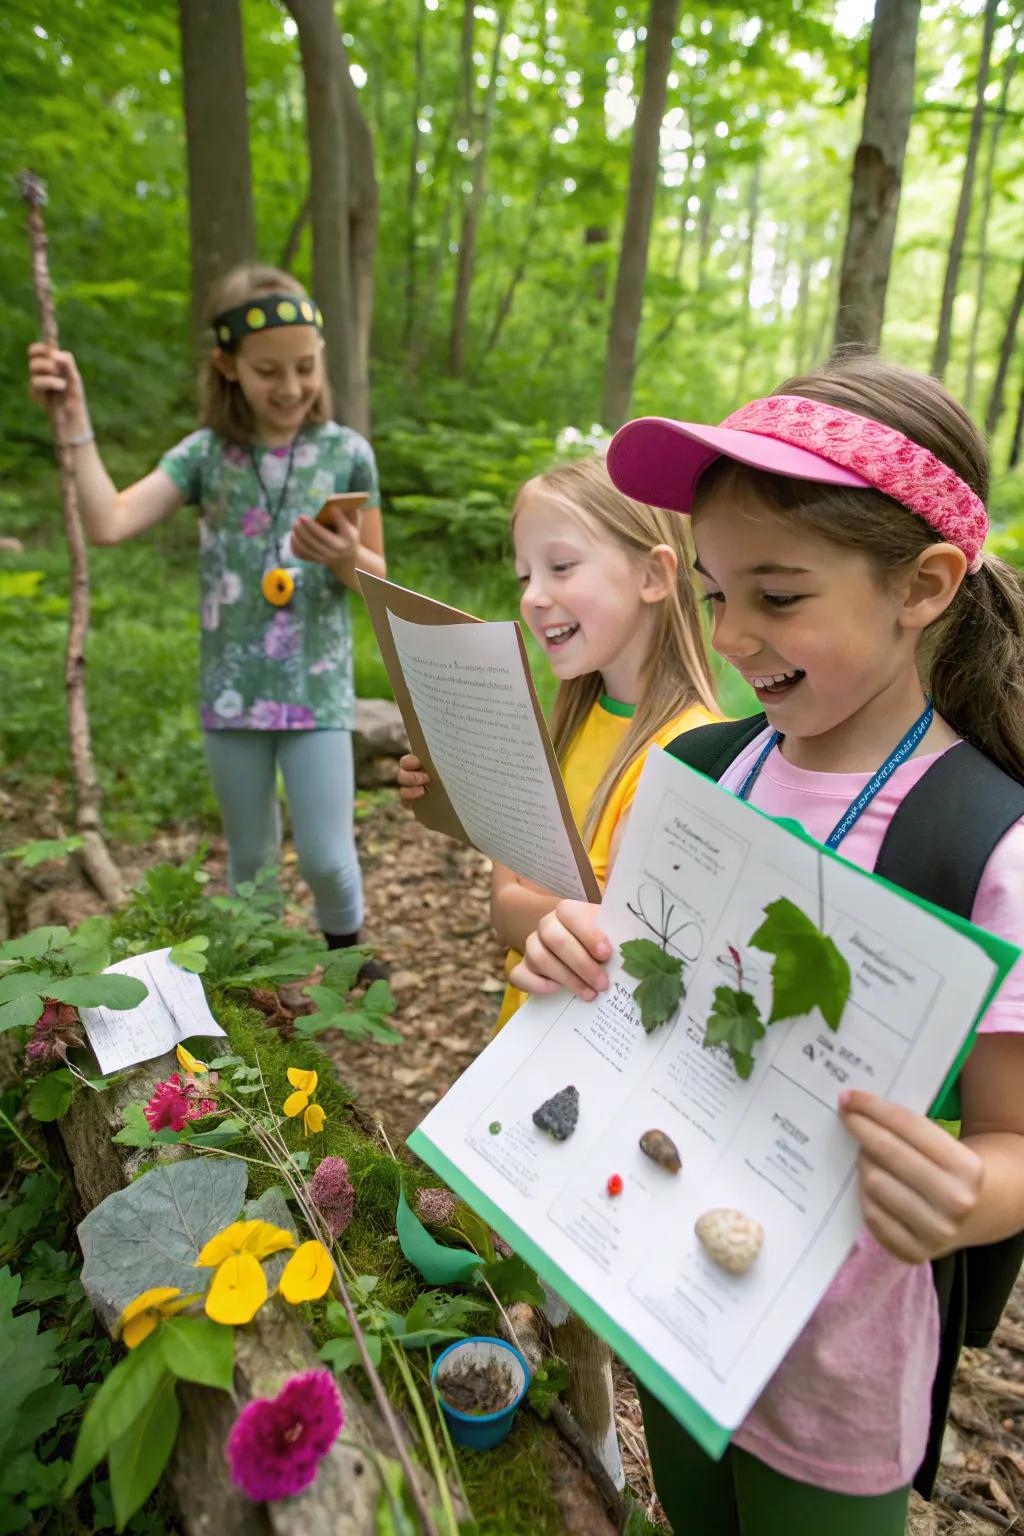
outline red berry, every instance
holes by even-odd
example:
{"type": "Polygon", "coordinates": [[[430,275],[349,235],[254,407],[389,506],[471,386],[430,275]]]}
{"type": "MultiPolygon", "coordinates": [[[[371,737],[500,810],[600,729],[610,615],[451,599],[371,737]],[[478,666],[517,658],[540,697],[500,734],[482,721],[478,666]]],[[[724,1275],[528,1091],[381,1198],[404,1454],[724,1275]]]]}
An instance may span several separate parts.
{"type": "Polygon", "coordinates": [[[614,1173],[608,1177],[606,1188],[608,1195],[612,1197],[617,1197],[622,1193],[623,1187],[623,1179],[618,1173],[614,1173]]]}

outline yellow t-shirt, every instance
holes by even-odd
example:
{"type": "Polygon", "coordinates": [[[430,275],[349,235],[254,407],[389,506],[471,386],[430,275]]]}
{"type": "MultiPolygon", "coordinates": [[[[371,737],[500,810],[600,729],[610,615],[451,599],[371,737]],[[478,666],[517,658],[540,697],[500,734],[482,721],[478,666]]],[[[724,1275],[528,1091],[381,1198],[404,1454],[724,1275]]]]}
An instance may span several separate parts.
{"type": "MultiPolygon", "coordinates": [[[[603,696],[593,707],[567,750],[561,769],[575,825],[582,830],[589,806],[611,760],[628,731],[634,708],[603,696]]],[[[646,748],[629,765],[617,781],[591,839],[588,854],[596,877],[603,890],[607,879],[611,842],[619,821],[632,804],[646,755],[646,748]]],[[[700,705],[692,705],[669,721],[648,742],[664,747],[686,730],[715,722],[719,718],[700,705]]],[[[526,998],[527,994],[508,985],[494,1031],[500,1030],[526,998]]],[[[517,951],[509,950],[505,964],[506,976],[522,957],[517,951]]]]}

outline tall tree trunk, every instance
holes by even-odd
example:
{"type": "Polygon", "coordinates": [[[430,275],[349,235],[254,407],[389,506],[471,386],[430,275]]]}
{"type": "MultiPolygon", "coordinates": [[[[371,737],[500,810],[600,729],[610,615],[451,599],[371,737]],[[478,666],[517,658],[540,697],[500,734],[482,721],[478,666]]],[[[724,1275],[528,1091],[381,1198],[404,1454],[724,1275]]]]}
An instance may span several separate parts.
{"type": "Polygon", "coordinates": [[[1017,46],[1020,27],[1024,22],[1024,18],[1018,17],[1003,65],[1000,98],[990,132],[983,181],[983,197],[979,232],[975,287],[975,301],[969,340],[965,404],[968,411],[972,410],[976,383],[977,353],[987,271],[987,242],[994,183],[994,175],[998,146],[1008,104],[1009,95],[1018,57],[1017,46]]]}
{"type": "Polygon", "coordinates": [[[586,219],[583,230],[583,247],[591,295],[603,318],[608,289],[610,231],[605,212],[610,199],[602,195],[607,177],[606,160],[608,153],[605,100],[608,87],[607,52],[614,46],[609,32],[606,45],[602,46],[596,21],[592,24],[590,45],[585,48],[580,61],[582,99],[576,113],[579,126],[577,142],[588,147],[598,158],[594,189],[585,198],[586,219]]]}
{"type": "Polygon", "coordinates": [[[842,263],[834,341],[836,347],[854,345],[876,351],[880,340],[912,106],[920,0],[877,0],[870,42],[866,99],[861,139],[854,158],[847,233],[842,263]]]}
{"type": "Polygon", "coordinates": [[[665,108],[667,78],[672,58],[672,41],[680,9],[680,0],[650,0],[644,55],[643,81],[633,130],[628,193],[606,356],[601,421],[609,428],[618,427],[626,418],[632,393],[651,224],[659,169],[660,130],[665,108]]]}
{"type": "Polygon", "coordinates": [[[984,124],[985,103],[984,95],[988,80],[992,43],[996,23],[999,0],[986,0],[981,53],[978,67],[975,99],[970,128],[965,164],[944,280],[937,333],[932,362],[932,372],[938,379],[943,379],[948,362],[951,342],[952,315],[971,204],[976,161],[984,124]]]}
{"type": "Polygon", "coordinates": [[[297,25],[306,97],[312,209],[314,293],[323,313],[328,363],[337,419],[365,433],[369,428],[369,346],[372,311],[373,260],[376,241],[378,202],[371,136],[350,75],[348,57],[330,0],[288,0],[288,7],[297,25]]]}
{"type": "Polygon", "coordinates": [[[1024,436],[1024,374],[1022,374],[1021,384],[1014,427],[1008,459],[1008,471],[1014,470],[1020,461],[1021,456],[1022,440],[1024,436]]]}
{"type": "Polygon", "coordinates": [[[290,271],[299,251],[304,233],[310,221],[312,210],[312,200],[308,193],[294,218],[281,253],[278,264],[281,269],[290,271]]]}
{"type": "Polygon", "coordinates": [[[990,439],[994,436],[1003,409],[1005,386],[1014,352],[1016,333],[1021,314],[1024,309],[1024,265],[1022,265],[1017,287],[1010,308],[1002,340],[996,374],[986,412],[985,429],[990,439]]]}
{"type": "Polygon", "coordinates": [[[470,190],[463,207],[463,217],[459,245],[449,351],[449,372],[455,377],[461,376],[465,369],[468,339],[469,309],[474,272],[476,237],[484,194],[486,163],[501,56],[501,47],[507,19],[507,6],[498,10],[488,82],[483,109],[473,145],[473,164],[470,190]]]}
{"type": "Polygon", "coordinates": [[[421,137],[419,125],[424,83],[424,40],[426,11],[425,0],[417,0],[414,40],[414,77],[406,205],[406,261],[405,302],[401,344],[404,350],[408,349],[415,325],[418,277],[417,266],[417,207],[420,178],[418,167],[421,137]]]}
{"type": "Polygon", "coordinates": [[[255,258],[255,237],[241,16],[238,0],[179,0],[183,87],[189,191],[192,329],[196,348],[202,345],[206,309],[212,284],[234,266],[255,258]]]}

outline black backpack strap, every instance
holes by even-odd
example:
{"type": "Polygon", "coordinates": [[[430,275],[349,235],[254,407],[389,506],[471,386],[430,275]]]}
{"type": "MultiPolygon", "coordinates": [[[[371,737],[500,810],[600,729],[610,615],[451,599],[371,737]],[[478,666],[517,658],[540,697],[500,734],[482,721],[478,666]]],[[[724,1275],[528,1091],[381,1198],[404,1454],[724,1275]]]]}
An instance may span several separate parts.
{"type": "MultiPolygon", "coordinates": [[[[1012,825],[1024,816],[1024,787],[968,743],[961,743],[943,754],[905,797],[890,823],[874,871],[913,893],[969,919],[980,882],[993,850],[1012,825]]],[[[915,1489],[930,1498],[939,1464],[941,1443],[961,1346],[981,1347],[989,1343],[1024,1261],[1024,1232],[995,1244],[974,1247],[946,1256],[932,1264],[941,1321],[940,1358],[933,1387],[931,1428],[927,1452],[915,1479],[915,1489]]]]}
{"type": "Polygon", "coordinates": [[[720,778],[736,758],[767,726],[767,716],[761,714],[736,721],[728,721],[700,727],[688,731],[675,738],[665,749],[671,755],[715,781],[720,778]]]}

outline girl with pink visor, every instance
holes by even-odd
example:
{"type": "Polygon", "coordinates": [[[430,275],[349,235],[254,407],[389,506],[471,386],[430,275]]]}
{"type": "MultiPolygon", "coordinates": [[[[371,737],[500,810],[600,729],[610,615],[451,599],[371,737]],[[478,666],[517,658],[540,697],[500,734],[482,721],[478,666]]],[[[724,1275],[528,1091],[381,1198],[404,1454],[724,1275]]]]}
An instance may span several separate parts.
{"type": "MultiPolygon", "coordinates": [[[[969,417],[939,383],[872,358],[835,363],[739,409],[717,427],[647,417],[622,427],[608,451],[608,473],[627,495],[690,515],[716,650],[747,679],[764,711],[749,721],[707,726],[675,744],[676,753],[770,815],[797,819],[810,834],[862,867],[879,870],[1024,949],[1024,588],[1016,570],[984,552],[988,466],[985,444],[969,417]],[[898,866],[891,862],[897,826],[913,825],[898,866]]],[[[709,1460],[654,1398],[644,1398],[645,1421],[659,1495],[677,1532],[738,1536],[827,1531],[833,1536],[903,1536],[911,1484],[930,1493],[957,1352],[962,1341],[980,1342],[999,1316],[978,1323],[978,1304],[1001,1264],[1004,1300],[1024,1246],[1024,960],[1017,963],[984,1018],[959,1082],[960,1133],[861,1090],[840,1093],[836,1110],[858,1144],[863,1230],[831,1286],[718,1464],[709,1460]]],[[[595,906],[563,901],[532,933],[511,981],[528,992],[553,993],[563,986],[590,1000],[607,987],[611,950],[595,906]]]]}

